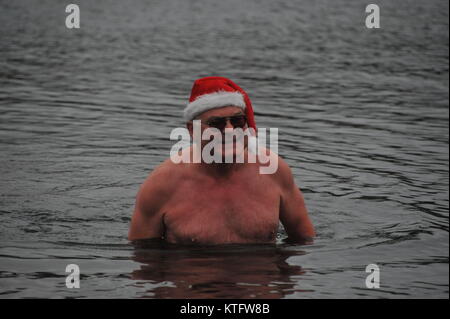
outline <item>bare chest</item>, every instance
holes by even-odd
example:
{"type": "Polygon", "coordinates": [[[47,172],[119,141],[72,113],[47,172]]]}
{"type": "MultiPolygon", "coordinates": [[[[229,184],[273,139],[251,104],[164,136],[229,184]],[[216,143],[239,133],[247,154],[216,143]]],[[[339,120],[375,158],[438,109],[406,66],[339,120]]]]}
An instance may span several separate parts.
{"type": "Polygon", "coordinates": [[[278,188],[267,179],[258,180],[237,180],[226,183],[185,183],[174,195],[166,206],[164,213],[164,222],[166,229],[166,239],[171,242],[181,243],[190,242],[210,244],[221,243],[270,242],[274,240],[278,229],[280,194],[278,188]]]}

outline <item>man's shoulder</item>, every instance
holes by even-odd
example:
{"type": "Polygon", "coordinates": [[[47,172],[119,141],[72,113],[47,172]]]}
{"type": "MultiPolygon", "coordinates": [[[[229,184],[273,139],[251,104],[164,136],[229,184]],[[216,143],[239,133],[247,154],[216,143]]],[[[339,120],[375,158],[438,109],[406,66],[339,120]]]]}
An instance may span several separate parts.
{"type": "Polygon", "coordinates": [[[141,185],[137,197],[139,202],[145,206],[152,206],[159,205],[158,203],[166,202],[180,187],[180,185],[186,178],[184,173],[183,164],[175,164],[168,159],[154,168],[141,185]]]}
{"type": "MultiPolygon", "coordinates": [[[[269,149],[264,149],[260,151],[264,151],[270,162],[276,161],[277,165],[277,169],[275,170],[273,174],[268,174],[274,181],[276,183],[283,188],[288,188],[292,186],[293,178],[292,171],[290,167],[284,159],[280,155],[269,149]]],[[[264,166],[264,164],[261,165],[264,166]]]]}
{"type": "Polygon", "coordinates": [[[142,186],[150,185],[161,186],[159,187],[165,186],[169,186],[175,184],[181,180],[182,180],[184,175],[186,175],[186,164],[181,163],[177,164],[173,163],[169,158],[163,162],[153,169],[144,182],[142,186]]]}

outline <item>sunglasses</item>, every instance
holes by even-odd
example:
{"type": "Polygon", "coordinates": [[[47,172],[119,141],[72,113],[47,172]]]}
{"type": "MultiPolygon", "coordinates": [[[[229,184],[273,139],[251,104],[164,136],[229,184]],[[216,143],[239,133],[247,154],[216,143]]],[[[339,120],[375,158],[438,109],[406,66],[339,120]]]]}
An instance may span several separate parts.
{"type": "Polygon", "coordinates": [[[229,121],[233,128],[244,128],[244,127],[247,123],[247,119],[245,115],[236,115],[238,116],[224,117],[213,117],[207,120],[206,123],[209,126],[217,129],[223,132],[224,131],[228,121],[229,121]]]}

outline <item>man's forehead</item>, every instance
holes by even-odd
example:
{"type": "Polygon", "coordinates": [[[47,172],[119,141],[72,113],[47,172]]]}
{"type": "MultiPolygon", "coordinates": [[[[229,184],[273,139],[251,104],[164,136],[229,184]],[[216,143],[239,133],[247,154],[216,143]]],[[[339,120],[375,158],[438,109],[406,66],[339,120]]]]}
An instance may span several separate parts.
{"type": "Polygon", "coordinates": [[[199,117],[205,118],[212,117],[217,117],[230,116],[244,114],[244,110],[242,108],[235,106],[228,106],[219,108],[209,110],[200,115],[199,117]]]}

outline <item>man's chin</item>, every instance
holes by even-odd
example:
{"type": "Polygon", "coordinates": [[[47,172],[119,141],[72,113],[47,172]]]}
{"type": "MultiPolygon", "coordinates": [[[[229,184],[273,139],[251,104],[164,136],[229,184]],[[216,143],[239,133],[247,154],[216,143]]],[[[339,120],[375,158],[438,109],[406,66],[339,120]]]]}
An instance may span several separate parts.
{"type": "Polygon", "coordinates": [[[222,158],[225,162],[225,158],[233,158],[233,162],[235,162],[238,156],[242,156],[244,152],[245,146],[241,144],[239,145],[234,144],[230,143],[231,144],[222,144],[221,153],[222,158]]]}

